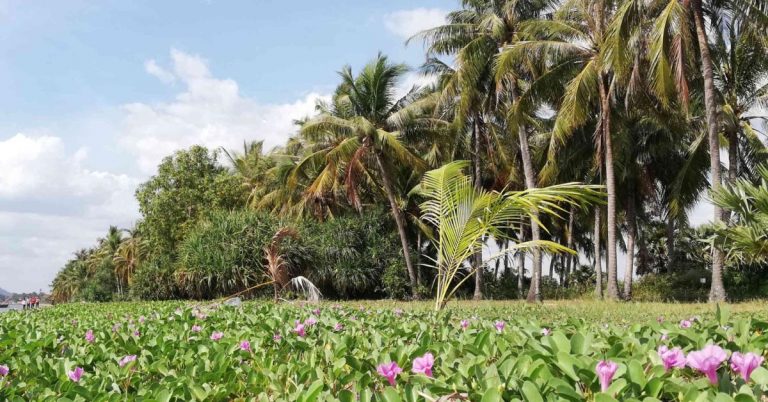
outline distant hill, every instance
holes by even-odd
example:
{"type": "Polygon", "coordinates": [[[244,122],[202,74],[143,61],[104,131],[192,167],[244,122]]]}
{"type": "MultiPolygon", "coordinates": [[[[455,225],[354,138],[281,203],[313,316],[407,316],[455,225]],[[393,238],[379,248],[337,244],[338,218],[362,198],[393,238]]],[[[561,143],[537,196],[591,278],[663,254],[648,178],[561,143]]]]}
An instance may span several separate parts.
{"type": "Polygon", "coordinates": [[[0,289],[0,298],[5,298],[11,296],[11,293],[1,288],[0,289]]]}

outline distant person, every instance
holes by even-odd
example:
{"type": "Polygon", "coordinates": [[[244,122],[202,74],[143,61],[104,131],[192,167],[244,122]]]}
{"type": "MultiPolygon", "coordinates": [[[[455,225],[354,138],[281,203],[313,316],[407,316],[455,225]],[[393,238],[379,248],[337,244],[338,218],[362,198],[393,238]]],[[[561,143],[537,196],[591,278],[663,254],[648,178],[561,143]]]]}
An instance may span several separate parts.
{"type": "Polygon", "coordinates": [[[31,306],[31,308],[36,308],[37,306],[37,298],[36,296],[32,296],[30,300],[31,306]]]}
{"type": "Polygon", "coordinates": [[[22,298],[21,301],[22,310],[25,310],[26,308],[26,299],[24,298],[22,298]]]}
{"type": "Polygon", "coordinates": [[[36,296],[35,299],[35,307],[38,308],[39,308],[40,302],[40,298],[36,296]]]}

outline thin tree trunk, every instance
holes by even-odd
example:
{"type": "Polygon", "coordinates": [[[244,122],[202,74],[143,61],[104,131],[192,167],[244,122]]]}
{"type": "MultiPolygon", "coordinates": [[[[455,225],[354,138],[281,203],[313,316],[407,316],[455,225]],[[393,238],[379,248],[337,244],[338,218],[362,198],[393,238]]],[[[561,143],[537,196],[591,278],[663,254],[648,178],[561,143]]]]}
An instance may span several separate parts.
{"type": "MultiPolygon", "coordinates": [[[[575,223],[575,206],[571,205],[569,212],[569,217],[566,236],[566,246],[573,251],[574,247],[574,238],[573,234],[575,223]]],[[[575,264],[574,258],[575,256],[566,253],[566,265],[565,263],[566,280],[562,281],[565,287],[569,284],[569,279],[572,272],[572,264],[575,264]]]]}
{"type": "Polygon", "coordinates": [[[666,225],[666,233],[667,237],[666,241],[667,251],[667,265],[666,269],[668,273],[671,273],[674,265],[675,259],[675,219],[668,213],[666,225]]]}
{"type": "MultiPolygon", "coordinates": [[[[728,171],[728,184],[733,185],[736,181],[738,177],[738,131],[731,129],[726,134],[728,138],[728,143],[729,147],[728,152],[728,158],[729,162],[728,171]]],[[[731,210],[723,209],[723,221],[730,225],[731,210]]]]}
{"type": "Polygon", "coordinates": [[[617,278],[616,231],[616,193],[610,121],[610,106],[606,75],[603,73],[600,74],[599,84],[603,140],[604,140],[605,164],[607,199],[607,273],[608,277],[607,288],[607,297],[615,300],[619,298],[619,292],[617,278]]]}
{"type": "MultiPolygon", "coordinates": [[[[523,281],[525,273],[525,253],[520,249],[517,253],[517,283],[518,297],[522,299],[523,297],[523,281]]],[[[519,232],[519,243],[524,242],[525,236],[525,230],[524,225],[521,222],[519,232]]]]}
{"type": "Polygon", "coordinates": [[[634,270],[634,252],[637,233],[636,224],[636,218],[634,200],[632,196],[628,197],[626,216],[628,229],[626,245],[627,249],[627,254],[624,284],[624,298],[627,300],[631,300],[632,296],[632,286],[634,270]]]}
{"type": "MultiPolygon", "coordinates": [[[[474,187],[479,190],[482,186],[482,181],[480,161],[481,154],[480,137],[480,127],[479,118],[476,118],[473,124],[473,128],[472,143],[473,147],[472,158],[474,187]]],[[[483,300],[483,272],[482,249],[481,247],[473,256],[475,271],[475,286],[473,300],[483,300]]]]}
{"type": "MultiPolygon", "coordinates": [[[[701,68],[704,80],[704,94],[706,111],[710,158],[711,180],[711,191],[717,191],[721,185],[718,126],[717,104],[712,65],[703,13],[701,0],[693,0],[692,4],[701,61],[701,68]]],[[[722,276],[724,257],[722,250],[716,245],[712,249],[712,277],[709,298],[710,302],[724,301],[726,297],[722,276]]],[[[720,223],[722,218],[722,210],[717,204],[713,204],[715,224],[720,223]]]]}
{"type": "Polygon", "coordinates": [[[509,259],[510,257],[508,253],[506,252],[509,248],[509,241],[508,239],[504,241],[504,248],[505,252],[504,255],[503,270],[503,274],[504,276],[508,276],[510,272],[509,271],[510,266],[509,263],[509,259]]]}
{"type": "Polygon", "coordinates": [[[556,259],[555,256],[552,256],[551,260],[550,258],[549,273],[549,277],[550,279],[554,278],[554,268],[556,263],[556,259]]]}
{"type": "Polygon", "coordinates": [[[389,173],[385,166],[382,156],[379,152],[374,152],[382,178],[383,186],[390,204],[392,215],[395,220],[401,242],[402,250],[411,285],[412,296],[416,296],[415,292],[418,284],[415,272],[411,260],[404,218],[396,200],[389,173]]]}
{"type": "Polygon", "coordinates": [[[423,281],[423,271],[421,265],[422,249],[422,245],[421,230],[419,230],[417,234],[416,255],[416,264],[415,268],[417,275],[417,285],[419,289],[422,287],[423,281]]]}
{"type": "MultiPolygon", "coordinates": [[[[521,126],[518,130],[518,134],[521,151],[521,157],[523,164],[526,186],[527,189],[536,189],[536,180],[533,168],[532,158],[530,152],[527,134],[525,127],[521,126]]],[[[532,278],[527,299],[528,302],[538,302],[542,301],[541,290],[542,259],[541,250],[536,246],[532,251],[533,255],[532,278]]],[[[531,221],[531,240],[536,243],[541,239],[540,230],[538,223],[538,213],[534,212],[531,221]]]]}
{"type": "Polygon", "coordinates": [[[596,298],[603,299],[602,278],[601,249],[600,245],[601,223],[601,208],[596,206],[594,216],[594,230],[593,234],[594,256],[594,268],[596,276],[596,281],[595,294],[596,298]]]}

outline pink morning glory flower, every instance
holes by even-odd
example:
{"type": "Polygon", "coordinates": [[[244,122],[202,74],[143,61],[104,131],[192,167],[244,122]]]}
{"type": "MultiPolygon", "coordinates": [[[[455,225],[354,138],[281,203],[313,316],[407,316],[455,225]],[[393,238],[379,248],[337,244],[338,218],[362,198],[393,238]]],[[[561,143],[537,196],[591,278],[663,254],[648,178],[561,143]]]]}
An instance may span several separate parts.
{"type": "Polygon", "coordinates": [[[84,337],[87,342],[92,343],[94,342],[95,338],[93,331],[90,329],[86,332],[85,337],[84,337]]]}
{"type": "Polygon", "coordinates": [[[391,386],[395,386],[395,379],[398,374],[402,372],[402,370],[396,362],[391,362],[387,363],[381,363],[377,368],[377,373],[386,378],[391,386]]]}
{"type": "Polygon", "coordinates": [[[731,357],[731,366],[734,371],[742,376],[743,379],[747,382],[749,382],[752,371],[758,367],[763,363],[764,359],[763,357],[751,352],[744,354],[735,351],[731,357]]]}
{"type": "Polygon", "coordinates": [[[319,316],[321,312],[322,311],[318,308],[312,311],[313,314],[319,316]]]}
{"type": "Polygon", "coordinates": [[[663,333],[660,338],[661,341],[667,341],[668,339],[668,334],[664,333],[663,333]]]}
{"type": "Polygon", "coordinates": [[[305,337],[306,336],[305,325],[301,323],[296,323],[296,325],[294,329],[294,331],[297,335],[301,337],[305,337]]]}
{"type": "Polygon", "coordinates": [[[691,327],[692,325],[691,321],[689,320],[681,320],[679,326],[680,324],[680,328],[686,329],[691,327]]]}
{"type": "Polygon", "coordinates": [[[243,351],[250,352],[251,350],[251,345],[249,341],[245,340],[242,340],[240,344],[240,349],[243,351]]]}
{"type": "Polygon", "coordinates": [[[403,314],[403,310],[399,308],[394,310],[394,315],[398,317],[399,317],[403,314]]]}
{"type": "Polygon", "coordinates": [[[494,324],[494,325],[496,329],[499,333],[503,332],[505,327],[505,322],[503,321],[496,321],[494,324]]]}
{"type": "Polygon", "coordinates": [[[141,322],[142,324],[145,322],[146,318],[143,316],[140,316],[138,320],[140,324],[141,322]]]}
{"type": "Polygon", "coordinates": [[[202,331],[202,327],[198,325],[194,325],[191,327],[191,331],[196,333],[202,331]]]}
{"type": "Polygon", "coordinates": [[[307,326],[312,326],[316,324],[317,322],[317,320],[313,317],[309,317],[305,322],[304,324],[307,326]]]}
{"type": "Polygon", "coordinates": [[[211,336],[210,337],[211,340],[218,341],[223,338],[224,335],[223,332],[220,332],[216,331],[218,332],[213,332],[211,336]]]}
{"type": "Polygon", "coordinates": [[[550,329],[546,328],[542,328],[541,333],[544,336],[548,336],[550,333],[551,332],[550,329]]]}
{"type": "Polygon", "coordinates": [[[6,365],[0,365],[0,377],[4,377],[8,375],[9,371],[9,367],[6,365]]]}
{"type": "Polygon", "coordinates": [[[134,336],[136,337],[140,337],[141,334],[139,330],[135,330],[133,333],[134,336]]]}
{"type": "Polygon", "coordinates": [[[275,333],[273,336],[273,341],[275,342],[279,342],[282,338],[282,337],[279,333],[275,333]]]}
{"type": "Polygon", "coordinates": [[[113,332],[117,332],[119,330],[120,326],[120,325],[121,324],[117,323],[113,325],[112,330],[113,332]]]}
{"type": "Polygon", "coordinates": [[[338,332],[343,330],[344,328],[343,324],[342,324],[338,322],[334,325],[334,331],[338,332]]]}
{"type": "Polygon", "coordinates": [[[428,377],[432,377],[432,368],[434,364],[434,357],[431,353],[427,353],[420,357],[413,359],[413,365],[412,372],[417,374],[422,373],[428,377]]]}
{"type": "Polygon", "coordinates": [[[82,377],[84,373],[84,369],[80,367],[76,367],[73,371],[69,371],[68,374],[69,379],[74,382],[79,382],[82,377]]]}
{"type": "Polygon", "coordinates": [[[610,385],[612,381],[614,375],[618,368],[618,364],[614,362],[602,360],[597,364],[596,368],[596,372],[598,376],[601,388],[601,392],[606,392],[610,385]]]}
{"type": "Polygon", "coordinates": [[[657,352],[662,361],[664,366],[667,371],[673,368],[681,368],[685,367],[686,363],[685,355],[681,349],[682,348],[676,347],[670,350],[667,346],[663,345],[659,347],[658,352],[657,352]]]}
{"type": "Polygon", "coordinates": [[[136,355],[130,355],[123,357],[119,362],[119,367],[123,367],[129,363],[134,361],[138,358],[137,357],[136,355]]]}
{"type": "Polygon", "coordinates": [[[466,330],[469,326],[470,324],[468,320],[464,319],[465,320],[461,320],[460,325],[463,330],[466,330]]]}
{"type": "Polygon", "coordinates": [[[727,358],[726,352],[718,346],[709,344],[699,351],[690,352],[687,357],[687,362],[688,366],[704,373],[712,385],[717,384],[718,380],[717,374],[717,370],[720,366],[727,358]]]}

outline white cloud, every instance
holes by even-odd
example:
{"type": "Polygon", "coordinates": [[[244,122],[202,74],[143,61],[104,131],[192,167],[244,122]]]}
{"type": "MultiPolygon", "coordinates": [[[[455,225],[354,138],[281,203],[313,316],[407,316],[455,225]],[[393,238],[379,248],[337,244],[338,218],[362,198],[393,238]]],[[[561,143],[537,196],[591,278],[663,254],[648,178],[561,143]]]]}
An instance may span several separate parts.
{"type": "Polygon", "coordinates": [[[445,24],[447,12],[444,10],[436,8],[417,8],[415,9],[398,11],[384,15],[384,25],[388,30],[404,39],[410,38],[419,32],[445,24]]]}
{"type": "Polygon", "coordinates": [[[28,291],[47,288],[54,275],[76,249],[93,245],[97,237],[103,235],[111,223],[125,228],[139,216],[133,194],[139,180],[126,175],[90,170],[84,166],[87,161],[87,151],[83,148],[69,152],[61,138],[47,135],[35,136],[17,134],[0,142],[0,270],[3,274],[0,280],[0,287],[13,291],[28,291]]]}
{"type": "Polygon", "coordinates": [[[229,148],[237,147],[245,140],[264,140],[267,147],[281,145],[296,130],[292,121],[314,113],[315,102],[325,96],[317,93],[311,93],[291,103],[281,104],[266,104],[242,95],[235,80],[215,78],[211,73],[207,61],[198,56],[173,49],[170,54],[172,63],[170,68],[163,68],[152,60],[144,64],[147,72],[166,82],[177,79],[186,87],[172,101],[154,104],[142,103],[133,103],[122,106],[124,115],[121,127],[120,145],[136,156],[139,167],[144,173],[152,173],[161,159],[177,150],[199,143],[213,149],[222,146],[229,148]]]}
{"type": "Polygon", "coordinates": [[[165,83],[172,83],[175,81],[176,77],[171,73],[159,66],[154,59],[150,59],[145,62],[144,66],[147,73],[154,76],[160,80],[165,83]]]}

